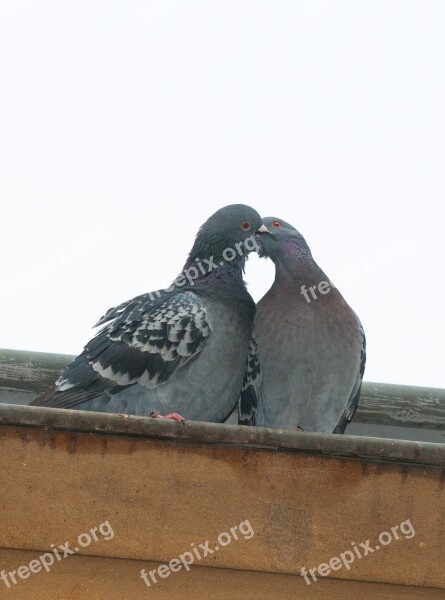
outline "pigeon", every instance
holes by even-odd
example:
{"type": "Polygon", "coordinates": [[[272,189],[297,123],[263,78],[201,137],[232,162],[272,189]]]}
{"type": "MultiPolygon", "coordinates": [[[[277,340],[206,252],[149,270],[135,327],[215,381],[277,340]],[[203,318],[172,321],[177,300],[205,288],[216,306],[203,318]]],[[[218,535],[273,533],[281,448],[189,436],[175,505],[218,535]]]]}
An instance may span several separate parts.
{"type": "Polygon", "coordinates": [[[304,238],[293,226],[278,218],[269,217],[262,220],[268,231],[259,234],[260,256],[269,258],[276,264],[275,282],[258,304],[248,355],[245,377],[239,399],[238,420],[239,424],[303,430],[308,432],[342,433],[353,416],[358,403],[366,359],[366,341],[363,328],[357,316],[315,261],[304,238]]]}
{"type": "Polygon", "coordinates": [[[32,405],[143,416],[222,422],[236,405],[242,384],[256,305],[247,290],[242,276],[248,253],[259,250],[254,231],[265,231],[260,215],[251,207],[239,203],[219,209],[200,228],[183,270],[169,288],[140,295],[109,310],[94,327],[102,326],[80,355],[62,372],[54,387],[33,401],[32,405]]]}

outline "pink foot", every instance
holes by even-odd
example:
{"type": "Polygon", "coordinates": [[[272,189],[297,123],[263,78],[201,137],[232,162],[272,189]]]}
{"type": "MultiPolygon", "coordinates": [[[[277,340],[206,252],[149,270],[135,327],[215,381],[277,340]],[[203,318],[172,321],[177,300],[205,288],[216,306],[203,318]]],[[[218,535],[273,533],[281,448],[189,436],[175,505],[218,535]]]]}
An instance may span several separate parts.
{"type": "Polygon", "coordinates": [[[184,423],[185,422],[185,418],[180,415],[181,414],[175,413],[171,413],[167,415],[161,415],[155,411],[153,411],[149,416],[150,418],[161,419],[165,419],[174,420],[178,422],[184,423]]]}

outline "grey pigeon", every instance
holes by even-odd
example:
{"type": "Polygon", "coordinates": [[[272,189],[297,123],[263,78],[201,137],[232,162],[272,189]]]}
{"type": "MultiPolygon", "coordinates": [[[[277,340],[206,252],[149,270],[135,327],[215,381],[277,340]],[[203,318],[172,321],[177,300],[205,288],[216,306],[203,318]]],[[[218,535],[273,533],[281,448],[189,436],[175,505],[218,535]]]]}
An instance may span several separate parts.
{"type": "Polygon", "coordinates": [[[277,428],[301,429],[310,432],[343,433],[357,406],[366,361],[366,344],[364,331],[357,316],[315,261],[305,240],[294,227],[280,219],[269,217],[262,220],[270,232],[259,235],[260,255],[268,257],[275,263],[276,273],[273,285],[258,304],[245,377],[239,403],[239,423],[277,428]]]}
{"type": "Polygon", "coordinates": [[[236,404],[242,383],[256,305],[247,291],[242,276],[247,253],[259,249],[254,235],[258,228],[264,229],[260,215],[248,206],[237,204],[221,208],[202,225],[182,272],[168,289],[141,295],[109,310],[95,326],[104,326],[85,347],[83,352],[70,364],[55,383],[55,387],[32,402],[33,405],[148,416],[153,413],[179,413],[186,419],[220,422],[224,420],[236,404]]]}

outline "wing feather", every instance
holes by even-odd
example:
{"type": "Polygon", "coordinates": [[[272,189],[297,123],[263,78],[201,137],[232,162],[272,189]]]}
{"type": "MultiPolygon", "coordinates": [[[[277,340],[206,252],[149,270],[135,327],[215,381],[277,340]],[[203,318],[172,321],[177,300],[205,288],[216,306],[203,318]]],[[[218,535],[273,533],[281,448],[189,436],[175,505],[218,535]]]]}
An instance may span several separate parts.
{"type": "Polygon", "coordinates": [[[249,347],[248,355],[245,374],[239,400],[238,423],[244,425],[248,425],[252,426],[256,425],[261,386],[261,367],[258,352],[258,345],[255,333],[253,332],[249,347]]]}
{"type": "Polygon", "coordinates": [[[357,408],[360,396],[361,386],[366,364],[366,336],[363,327],[357,317],[360,330],[361,338],[362,341],[360,359],[360,367],[356,382],[345,410],[333,433],[339,434],[343,434],[348,424],[352,419],[357,408]]]}
{"type": "Polygon", "coordinates": [[[104,326],[85,347],[83,353],[70,364],[56,382],[55,388],[34,400],[31,404],[69,408],[106,393],[112,394],[136,383],[149,389],[153,389],[170,379],[177,371],[198,356],[211,334],[204,302],[192,291],[168,291],[153,299],[153,293],[139,296],[108,311],[97,323],[104,326]]]}

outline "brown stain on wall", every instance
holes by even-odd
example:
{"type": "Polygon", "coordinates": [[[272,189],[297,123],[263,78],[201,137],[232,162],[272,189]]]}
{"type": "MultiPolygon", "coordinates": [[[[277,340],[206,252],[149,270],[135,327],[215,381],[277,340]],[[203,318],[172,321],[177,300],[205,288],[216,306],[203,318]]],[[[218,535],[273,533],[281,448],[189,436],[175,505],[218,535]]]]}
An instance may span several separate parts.
{"type": "Polygon", "coordinates": [[[218,534],[248,518],[255,532],[253,539],[235,541],[200,563],[219,567],[277,573],[295,574],[303,566],[311,568],[350,548],[351,542],[375,541],[378,534],[409,518],[417,531],[413,539],[397,541],[353,564],[351,570],[337,570],[333,576],[339,578],[445,588],[445,572],[439,568],[445,551],[443,471],[440,467],[330,457],[285,450],[239,447],[234,444],[204,444],[191,441],[160,440],[122,436],[55,431],[17,427],[0,427],[0,456],[2,477],[0,547],[41,550],[69,540],[74,543],[78,535],[108,520],[116,533],[113,540],[97,542],[82,552],[106,557],[167,561],[190,549],[190,544],[216,540],[218,534]]]}

